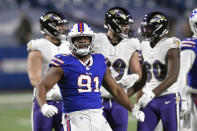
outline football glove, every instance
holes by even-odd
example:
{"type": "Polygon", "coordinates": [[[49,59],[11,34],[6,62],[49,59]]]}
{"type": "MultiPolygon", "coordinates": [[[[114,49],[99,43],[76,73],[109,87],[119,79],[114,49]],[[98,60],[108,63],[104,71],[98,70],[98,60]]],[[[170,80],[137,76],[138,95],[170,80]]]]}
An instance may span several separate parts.
{"type": "Polygon", "coordinates": [[[151,90],[145,89],[143,91],[144,95],[143,93],[142,98],[141,96],[138,102],[138,104],[140,107],[144,107],[143,108],[147,106],[150,101],[155,97],[155,95],[151,90]]]}
{"type": "Polygon", "coordinates": [[[42,114],[48,118],[53,116],[58,113],[58,109],[54,106],[52,105],[44,104],[41,109],[42,114]]]}
{"type": "Polygon", "coordinates": [[[123,76],[124,77],[120,80],[116,82],[121,85],[121,86],[125,88],[129,88],[133,86],[135,82],[139,79],[139,75],[137,74],[129,74],[131,75],[123,76]]]}
{"type": "Polygon", "coordinates": [[[133,109],[132,110],[132,116],[134,116],[137,120],[138,121],[143,122],[145,118],[145,114],[141,111],[139,109],[141,108],[139,106],[135,104],[133,109]]]}

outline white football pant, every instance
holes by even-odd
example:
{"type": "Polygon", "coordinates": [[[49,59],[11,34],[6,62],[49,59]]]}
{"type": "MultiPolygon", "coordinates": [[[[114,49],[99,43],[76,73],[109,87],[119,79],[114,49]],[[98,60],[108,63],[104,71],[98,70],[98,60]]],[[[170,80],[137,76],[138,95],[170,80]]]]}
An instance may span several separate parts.
{"type": "Polygon", "coordinates": [[[103,110],[101,109],[86,109],[88,110],[77,111],[66,114],[63,115],[62,123],[64,128],[64,131],[112,131],[112,130],[107,121],[104,117],[102,113],[103,113],[103,110]]]}

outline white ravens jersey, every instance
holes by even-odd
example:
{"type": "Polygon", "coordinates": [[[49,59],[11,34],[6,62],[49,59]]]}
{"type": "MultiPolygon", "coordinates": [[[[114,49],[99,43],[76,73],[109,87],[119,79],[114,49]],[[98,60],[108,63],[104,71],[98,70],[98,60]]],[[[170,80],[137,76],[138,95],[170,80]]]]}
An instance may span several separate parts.
{"type": "MultiPolygon", "coordinates": [[[[106,34],[104,33],[98,33],[96,34],[95,35],[94,48],[94,52],[103,54],[110,62],[110,66],[109,68],[111,72],[112,77],[117,81],[121,80],[121,79],[123,76],[128,74],[129,65],[130,59],[132,55],[135,51],[139,50],[140,43],[138,39],[133,38],[129,39],[123,39],[120,43],[115,46],[112,45],[109,40],[106,34]]],[[[111,94],[103,87],[101,87],[101,96],[107,98],[112,98],[111,94]]]]}
{"type": "MultiPolygon", "coordinates": [[[[179,48],[180,44],[180,40],[177,38],[173,37],[171,38],[165,38],[161,40],[152,48],[149,41],[142,41],[141,44],[141,51],[143,58],[144,64],[146,68],[147,76],[147,80],[146,84],[144,88],[149,88],[147,89],[152,90],[155,88],[165,79],[167,72],[167,67],[165,59],[168,51],[173,48],[179,48]]],[[[174,93],[176,93],[178,89],[177,88],[176,83],[174,83],[174,84],[162,93],[160,94],[162,95],[174,93]]]]}
{"type": "MultiPolygon", "coordinates": [[[[42,67],[42,77],[47,73],[49,69],[49,65],[53,57],[58,54],[70,54],[69,45],[70,44],[66,41],[62,41],[61,45],[59,46],[57,46],[48,40],[44,38],[40,38],[42,39],[31,40],[28,44],[28,48],[27,46],[28,53],[30,51],[36,50],[41,52],[43,60],[42,67]]],[[[60,96],[59,86],[58,88],[57,83],[51,90],[47,92],[46,99],[48,100],[52,100],[52,97],[53,93],[57,93],[58,92],[60,96]]],[[[35,87],[34,89],[34,97],[35,95],[35,87]]],[[[60,97],[61,99],[61,96],[60,97]]]]}

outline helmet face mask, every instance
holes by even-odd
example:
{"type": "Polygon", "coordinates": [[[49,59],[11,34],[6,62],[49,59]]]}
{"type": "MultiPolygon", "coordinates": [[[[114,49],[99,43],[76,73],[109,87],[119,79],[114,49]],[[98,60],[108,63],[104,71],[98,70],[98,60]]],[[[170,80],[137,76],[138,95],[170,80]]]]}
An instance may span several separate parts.
{"type": "Polygon", "coordinates": [[[41,33],[44,35],[50,35],[52,37],[59,39],[66,37],[67,33],[65,32],[68,32],[68,21],[66,21],[62,15],[58,13],[54,12],[48,12],[44,14],[40,17],[40,23],[41,33]]]}
{"type": "Polygon", "coordinates": [[[142,32],[143,32],[142,35],[145,40],[151,40],[153,35],[152,36],[153,32],[153,29],[151,25],[144,25],[140,27],[142,32]]]}
{"type": "Polygon", "coordinates": [[[134,36],[133,35],[133,30],[131,30],[132,28],[133,23],[128,23],[126,24],[120,24],[120,27],[121,33],[118,35],[122,38],[126,38],[134,36]]]}
{"type": "Polygon", "coordinates": [[[127,38],[132,35],[131,34],[129,34],[133,32],[131,28],[131,26],[133,23],[134,22],[128,10],[125,9],[120,7],[115,7],[110,9],[108,9],[110,10],[105,13],[105,23],[104,27],[111,30],[113,32],[117,35],[122,38],[127,38]]]}
{"type": "Polygon", "coordinates": [[[84,56],[88,55],[90,53],[90,49],[92,45],[91,44],[91,37],[89,36],[81,36],[77,37],[74,37],[71,39],[73,44],[72,46],[74,47],[72,47],[74,52],[79,55],[84,56]]]}
{"type": "Polygon", "coordinates": [[[156,38],[160,38],[166,34],[168,33],[168,20],[167,18],[163,13],[159,12],[152,12],[150,13],[145,15],[145,16],[142,23],[141,24],[140,30],[141,30],[142,35],[145,41],[146,40],[151,41],[155,39],[156,38]]]}
{"type": "Polygon", "coordinates": [[[84,23],[80,22],[81,23],[78,23],[73,26],[68,34],[68,38],[70,43],[70,48],[71,52],[79,56],[86,56],[92,52],[93,50],[92,45],[94,38],[94,33],[88,25],[84,23]]]}
{"type": "Polygon", "coordinates": [[[190,27],[195,37],[197,37],[197,8],[193,10],[189,18],[189,21],[190,27]]]}

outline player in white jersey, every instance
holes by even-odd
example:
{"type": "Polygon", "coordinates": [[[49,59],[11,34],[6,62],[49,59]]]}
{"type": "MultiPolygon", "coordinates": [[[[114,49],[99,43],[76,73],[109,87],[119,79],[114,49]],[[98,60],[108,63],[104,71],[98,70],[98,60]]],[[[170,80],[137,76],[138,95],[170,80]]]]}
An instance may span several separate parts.
{"type": "Polygon", "coordinates": [[[181,96],[183,100],[182,103],[181,118],[182,116],[181,123],[181,131],[196,131],[197,129],[197,84],[196,80],[197,72],[197,63],[196,59],[197,49],[197,8],[193,10],[189,18],[189,22],[191,30],[193,33],[193,34],[192,38],[185,38],[181,43],[181,63],[179,79],[180,84],[181,96]]]}
{"type": "MultiPolygon", "coordinates": [[[[97,53],[102,53],[108,60],[108,65],[110,70],[113,77],[123,88],[127,93],[128,88],[132,87],[136,81],[140,81],[142,75],[141,70],[140,64],[138,58],[138,52],[140,44],[139,40],[135,38],[129,38],[130,33],[132,33],[131,26],[133,24],[133,20],[128,10],[120,7],[115,7],[110,9],[106,12],[105,17],[105,26],[108,30],[107,33],[100,33],[96,34],[95,39],[94,51],[97,53]],[[132,73],[128,75],[129,68],[132,73]]],[[[112,96],[105,88],[103,88],[108,86],[106,85],[103,87],[101,87],[101,92],[102,102],[104,113],[103,113],[113,130],[114,131],[127,131],[128,121],[128,111],[114,100],[112,96]]]]}
{"type": "Polygon", "coordinates": [[[179,39],[174,37],[170,38],[165,36],[168,32],[168,21],[167,16],[160,12],[151,12],[146,14],[141,25],[140,30],[144,39],[141,43],[141,51],[143,58],[143,63],[146,69],[147,80],[144,88],[143,89],[143,93],[142,97],[138,100],[138,105],[141,106],[141,110],[145,112],[146,116],[144,123],[138,122],[137,131],[153,131],[160,120],[162,121],[163,126],[164,130],[171,131],[179,131],[179,104],[180,98],[178,95],[178,89],[176,81],[178,77],[180,62],[179,43],[179,39]]]}
{"type": "Polygon", "coordinates": [[[49,67],[49,63],[50,63],[54,55],[62,53],[65,54],[70,53],[68,42],[64,41],[63,43],[62,39],[66,37],[66,32],[68,27],[68,23],[61,14],[54,12],[47,12],[40,17],[40,22],[41,32],[44,36],[44,38],[32,40],[28,43],[28,60],[27,58],[28,67],[27,69],[29,78],[32,86],[34,87],[34,96],[32,112],[32,130],[35,131],[52,131],[52,129],[55,129],[55,131],[63,131],[63,127],[61,123],[62,113],[61,106],[61,97],[59,89],[60,88],[56,85],[46,94],[46,98],[47,102],[49,105],[53,105],[58,108],[58,114],[51,118],[50,119],[42,115],[43,114],[39,111],[41,110],[35,98],[35,93],[36,87],[43,77],[48,71],[49,67]]]}

